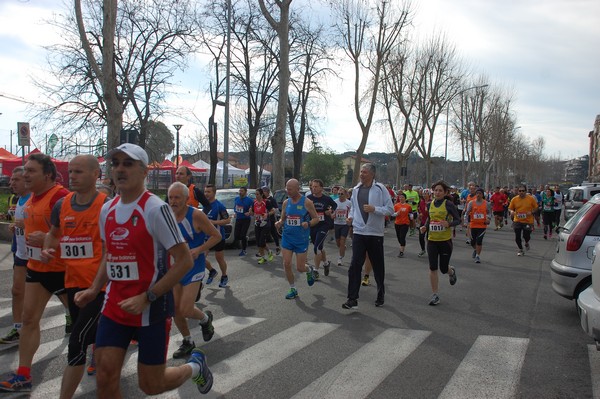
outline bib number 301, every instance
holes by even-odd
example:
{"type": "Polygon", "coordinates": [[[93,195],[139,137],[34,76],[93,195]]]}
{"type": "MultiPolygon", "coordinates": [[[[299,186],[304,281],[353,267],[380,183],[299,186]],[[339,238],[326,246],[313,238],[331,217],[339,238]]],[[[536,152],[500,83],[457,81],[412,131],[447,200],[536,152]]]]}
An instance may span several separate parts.
{"type": "Polygon", "coordinates": [[[137,262],[112,262],[107,264],[107,270],[108,276],[111,280],[122,281],[134,281],[139,280],[139,275],[137,262]]]}

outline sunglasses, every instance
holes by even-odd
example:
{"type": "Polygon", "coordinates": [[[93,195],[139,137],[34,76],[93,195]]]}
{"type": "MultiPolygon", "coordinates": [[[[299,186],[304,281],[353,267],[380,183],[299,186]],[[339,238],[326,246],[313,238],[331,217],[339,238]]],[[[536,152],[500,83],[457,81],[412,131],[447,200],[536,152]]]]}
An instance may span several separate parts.
{"type": "Polygon", "coordinates": [[[518,192],[525,192],[525,190],[518,190],[518,192]]]}

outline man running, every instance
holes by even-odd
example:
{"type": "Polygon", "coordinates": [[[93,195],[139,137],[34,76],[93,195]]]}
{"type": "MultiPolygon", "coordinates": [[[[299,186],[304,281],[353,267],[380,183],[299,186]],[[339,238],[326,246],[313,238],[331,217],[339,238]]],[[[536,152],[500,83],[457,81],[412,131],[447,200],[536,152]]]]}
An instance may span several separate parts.
{"type": "Polygon", "coordinates": [[[175,359],[184,358],[191,354],[195,346],[188,324],[187,318],[195,320],[200,324],[204,341],[209,342],[214,333],[213,316],[210,311],[204,312],[195,306],[195,300],[198,293],[205,273],[205,253],[221,241],[220,233],[203,212],[189,204],[188,196],[189,192],[186,186],[180,182],[175,182],[169,187],[168,194],[169,203],[174,214],[179,228],[191,251],[194,262],[192,269],[173,287],[175,310],[174,320],[176,325],[183,337],[183,342],[173,355],[175,359]]]}
{"type": "Polygon", "coordinates": [[[98,320],[105,297],[102,289],[96,297],[81,309],[74,302],[75,294],[91,286],[97,273],[103,254],[103,247],[98,224],[98,216],[107,199],[106,195],[97,191],[96,182],[101,172],[97,158],[92,155],[78,155],[69,162],[69,183],[73,192],[57,201],[52,211],[50,222],[51,228],[45,239],[44,246],[41,256],[43,262],[49,262],[59,255],[66,266],[65,284],[70,312],[73,322],[73,331],[69,338],[67,365],[63,374],[60,397],[64,399],[73,397],[83,375],[88,345],[94,344],[98,320]]]}
{"type": "Polygon", "coordinates": [[[418,192],[413,190],[413,185],[410,183],[404,185],[404,189],[403,193],[406,199],[406,203],[410,205],[412,210],[412,218],[410,218],[410,236],[414,236],[417,217],[418,215],[418,207],[420,199],[418,192]]]}
{"type": "Polygon", "coordinates": [[[241,241],[242,248],[238,256],[245,256],[247,253],[247,245],[248,239],[247,234],[251,221],[251,214],[250,209],[253,205],[253,200],[247,196],[247,188],[242,186],[239,190],[239,196],[235,198],[234,203],[235,220],[234,241],[241,241]]]}
{"type": "Polygon", "coordinates": [[[11,294],[12,292],[12,309],[13,327],[4,337],[0,338],[0,344],[10,344],[19,342],[20,331],[22,326],[22,318],[25,286],[27,267],[27,255],[24,231],[24,210],[25,204],[30,197],[31,193],[26,187],[23,175],[24,169],[21,165],[13,169],[10,181],[10,187],[17,201],[11,223],[9,227],[13,234],[12,248],[13,256],[13,280],[11,294]]]}
{"type": "Polygon", "coordinates": [[[207,213],[210,209],[210,203],[207,198],[206,198],[202,189],[192,183],[193,176],[191,171],[188,167],[184,166],[180,166],[177,170],[175,175],[176,181],[183,183],[187,187],[189,191],[188,196],[188,205],[198,208],[201,203],[202,209],[207,213]]]}
{"type": "Polygon", "coordinates": [[[290,179],[286,184],[286,191],[289,197],[283,202],[282,209],[281,219],[275,223],[278,230],[283,226],[282,238],[281,243],[284,268],[287,279],[290,287],[285,299],[293,299],[298,297],[298,292],[295,286],[295,278],[292,269],[292,263],[293,255],[296,254],[296,267],[299,272],[306,273],[307,282],[310,287],[314,284],[314,271],[311,267],[307,270],[306,263],[309,240],[309,227],[316,225],[319,221],[318,216],[314,206],[311,200],[300,194],[300,185],[297,179],[290,179]]]}
{"type": "Polygon", "coordinates": [[[269,224],[270,228],[269,232],[276,246],[275,250],[276,250],[275,254],[279,256],[281,252],[280,243],[280,237],[275,226],[276,220],[276,214],[278,210],[278,205],[276,200],[271,194],[270,188],[267,186],[262,187],[268,206],[270,202],[269,215],[269,224]]]}
{"type": "Polygon", "coordinates": [[[32,387],[31,368],[34,356],[40,344],[40,321],[49,300],[54,293],[59,293],[62,301],[66,306],[65,279],[65,265],[59,256],[47,263],[42,262],[41,253],[46,235],[50,228],[50,217],[52,209],[58,200],[69,193],[62,185],[56,183],[57,172],[56,167],[49,156],[39,153],[29,155],[28,160],[25,165],[23,177],[27,188],[31,191],[32,195],[25,205],[24,214],[24,223],[27,255],[28,259],[23,308],[23,323],[20,334],[19,345],[19,366],[16,373],[11,376],[8,380],[0,382],[0,391],[30,391],[32,387]]]}
{"type": "MultiPolygon", "coordinates": [[[[229,281],[228,276],[228,265],[225,259],[225,228],[224,226],[229,224],[231,220],[226,207],[221,202],[216,199],[217,187],[211,184],[205,186],[204,193],[210,204],[209,210],[204,210],[210,221],[219,231],[221,235],[221,240],[214,246],[210,249],[215,252],[213,253],[221,271],[221,277],[219,287],[223,288],[227,287],[229,281]]],[[[218,273],[206,258],[206,269],[210,271],[206,281],[207,285],[211,284],[218,273]]]]}
{"type": "Polygon", "coordinates": [[[464,213],[464,223],[469,226],[471,234],[471,245],[473,248],[473,253],[472,257],[475,261],[475,263],[480,263],[480,257],[482,249],[482,245],[485,232],[491,220],[491,204],[484,199],[484,191],[481,187],[476,190],[476,198],[468,203],[464,213]]]}
{"type": "Polygon", "coordinates": [[[83,306],[93,299],[107,282],[106,298],[98,326],[96,338],[97,376],[97,397],[114,398],[121,397],[119,381],[130,341],[135,337],[138,342],[138,382],[141,389],[146,395],[154,395],[177,388],[191,377],[201,393],[207,393],[212,387],[213,378],[206,362],[206,357],[200,349],[194,349],[187,363],[176,367],[166,367],[166,356],[173,310],[173,298],[171,290],[193,266],[193,259],[189,248],[176,224],[175,218],[169,205],[145,189],[145,180],[148,174],[148,157],[145,151],[137,145],[126,143],[110,151],[106,158],[111,161],[113,177],[120,195],[103,206],[100,216],[100,236],[105,243],[106,255],[92,286],[88,289],[77,293],[75,299],[78,306],[83,306]],[[173,259],[169,268],[167,264],[170,255],[173,259]]]}
{"type": "Polygon", "coordinates": [[[517,190],[518,194],[511,201],[509,205],[509,211],[513,220],[513,228],[515,232],[515,241],[518,247],[517,256],[524,256],[522,236],[525,242],[525,247],[528,251],[531,248],[529,243],[534,221],[534,212],[538,207],[536,199],[532,196],[527,194],[527,190],[525,185],[520,185],[517,190]]]}
{"type": "Polygon", "coordinates": [[[313,244],[315,274],[315,278],[318,279],[319,275],[318,271],[322,262],[325,276],[329,276],[330,266],[330,261],[327,260],[326,252],[324,249],[324,245],[328,232],[333,226],[333,217],[337,204],[328,196],[323,194],[323,181],[319,179],[312,179],[311,194],[306,197],[313,202],[313,203],[319,219],[319,223],[315,226],[311,226],[310,231],[311,240],[313,244]]]}
{"type": "Polygon", "coordinates": [[[352,202],[348,221],[353,227],[353,254],[350,267],[348,271],[348,282],[347,301],[341,306],[345,309],[353,309],[358,307],[358,302],[362,270],[367,253],[372,264],[374,275],[377,285],[377,298],[374,305],[379,307],[384,305],[385,288],[384,284],[385,270],[383,242],[386,216],[390,216],[394,211],[390,195],[384,185],[375,181],[376,168],[372,163],[365,163],[360,170],[360,183],[353,189],[352,202]]]}
{"type": "Polygon", "coordinates": [[[494,216],[495,226],[495,230],[500,230],[503,226],[503,219],[505,206],[508,199],[506,195],[502,192],[499,186],[497,186],[494,193],[490,198],[490,202],[492,205],[492,211],[494,216]]]}

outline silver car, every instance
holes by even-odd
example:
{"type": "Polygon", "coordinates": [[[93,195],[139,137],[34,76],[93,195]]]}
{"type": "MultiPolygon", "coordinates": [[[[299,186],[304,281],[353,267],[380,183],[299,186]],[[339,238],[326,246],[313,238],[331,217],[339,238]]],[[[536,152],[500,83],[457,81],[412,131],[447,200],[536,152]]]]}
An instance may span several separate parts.
{"type": "Polygon", "coordinates": [[[594,247],[600,240],[600,194],[594,196],[591,200],[585,203],[565,224],[559,233],[556,248],[556,254],[551,264],[552,289],[560,295],[569,299],[576,299],[580,293],[591,285],[591,264],[594,247]]]}
{"type": "Polygon", "coordinates": [[[592,285],[585,290],[579,295],[578,302],[580,313],[580,318],[582,329],[595,340],[597,350],[600,350],[600,242],[595,247],[592,263],[592,285]]]}
{"type": "MultiPolygon", "coordinates": [[[[236,219],[234,209],[234,204],[235,198],[239,196],[239,189],[218,189],[216,193],[216,199],[220,201],[226,208],[231,219],[230,224],[225,226],[225,236],[226,244],[232,244],[234,241],[234,235],[236,219]]],[[[248,230],[248,237],[249,241],[253,241],[255,239],[254,222],[254,217],[252,216],[250,227],[248,230]]],[[[255,189],[248,189],[247,196],[254,200],[255,198],[255,189]]]]}
{"type": "Polygon", "coordinates": [[[564,199],[564,217],[565,221],[569,220],[581,207],[584,204],[592,198],[596,194],[600,193],[600,183],[587,183],[582,185],[569,188],[564,199]]]}

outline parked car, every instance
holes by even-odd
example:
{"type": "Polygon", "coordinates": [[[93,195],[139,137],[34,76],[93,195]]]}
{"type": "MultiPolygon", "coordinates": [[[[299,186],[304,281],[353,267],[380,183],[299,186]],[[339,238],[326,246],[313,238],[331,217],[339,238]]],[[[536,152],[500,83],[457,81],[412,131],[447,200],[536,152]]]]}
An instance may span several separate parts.
{"type": "Polygon", "coordinates": [[[600,193],[600,184],[596,183],[587,183],[580,186],[571,187],[567,192],[564,201],[565,206],[564,215],[565,221],[569,220],[580,208],[596,194],[600,193]]]}
{"type": "Polygon", "coordinates": [[[596,341],[596,349],[600,351],[600,241],[595,247],[592,259],[592,285],[579,294],[578,302],[580,313],[581,328],[596,341]]]}
{"type": "MultiPolygon", "coordinates": [[[[218,189],[216,193],[216,199],[220,201],[226,208],[231,219],[230,224],[226,225],[225,228],[226,244],[232,244],[234,241],[234,237],[233,233],[235,228],[236,217],[235,219],[234,204],[235,198],[239,196],[239,189],[218,189]]],[[[254,217],[253,216],[248,232],[248,237],[249,241],[253,241],[255,239],[254,224],[254,217]]],[[[249,187],[247,194],[249,198],[255,199],[255,189],[250,189],[249,187]]]]}
{"type": "Polygon", "coordinates": [[[561,228],[557,238],[556,253],[550,268],[553,290],[560,295],[568,299],[577,299],[581,292],[590,286],[592,282],[591,273],[591,264],[594,247],[600,240],[600,195],[595,195],[591,200],[586,202],[561,228]]]}
{"type": "MultiPolygon", "coordinates": [[[[279,211],[279,213],[281,212],[283,203],[288,197],[287,192],[285,189],[279,189],[274,192],[273,196],[277,202],[279,211]]],[[[303,188],[300,189],[300,194],[303,195],[307,192],[307,190],[303,188]]]]}

